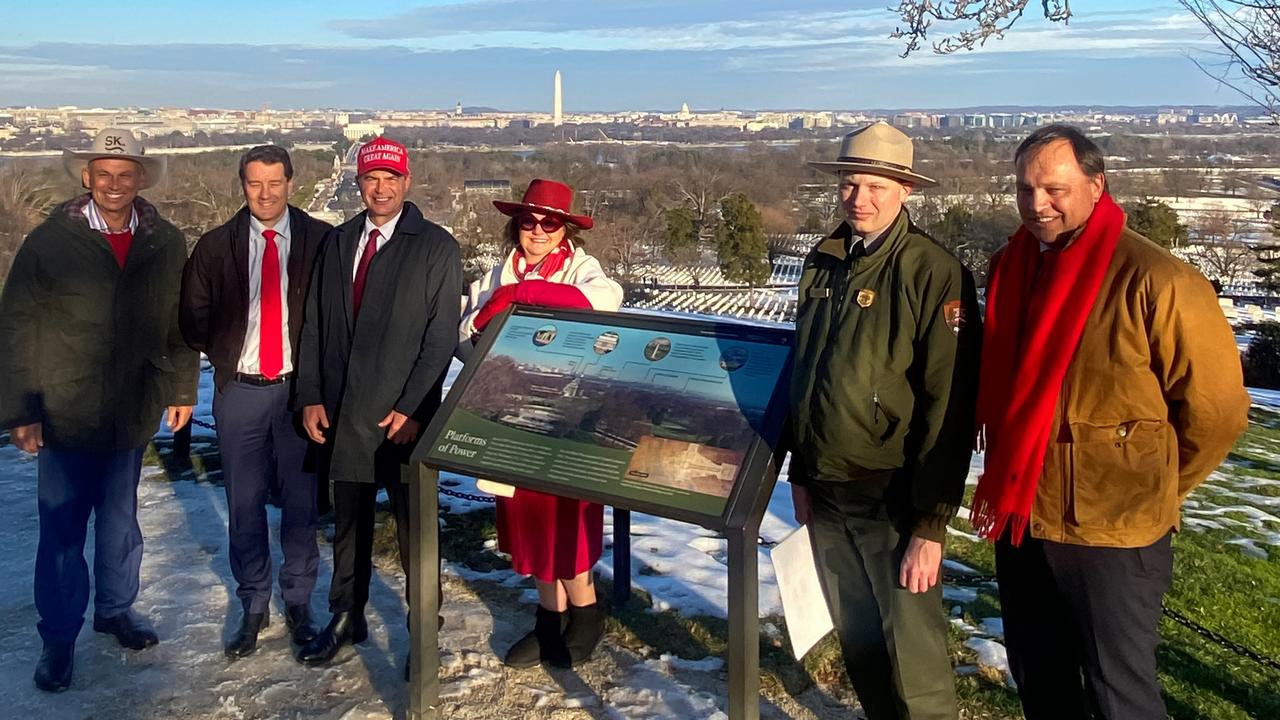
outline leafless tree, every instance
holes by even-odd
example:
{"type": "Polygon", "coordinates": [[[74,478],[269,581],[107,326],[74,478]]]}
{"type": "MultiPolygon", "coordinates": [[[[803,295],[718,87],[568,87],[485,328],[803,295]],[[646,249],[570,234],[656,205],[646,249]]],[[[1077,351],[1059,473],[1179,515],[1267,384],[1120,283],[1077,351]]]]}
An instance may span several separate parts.
{"type": "Polygon", "coordinates": [[[1197,240],[1190,250],[1191,258],[1206,276],[1227,285],[1234,284],[1250,270],[1255,260],[1255,250],[1243,241],[1241,223],[1226,212],[1219,211],[1204,214],[1193,225],[1197,240]]]}
{"type": "Polygon", "coordinates": [[[1204,62],[1193,59],[1201,70],[1251,100],[1271,115],[1274,121],[1280,122],[1280,3],[1275,0],[1178,0],[1196,18],[1222,46],[1215,54],[1216,62],[1204,62]]]}
{"type": "Polygon", "coordinates": [[[55,203],[55,187],[30,169],[19,165],[0,168],[0,286],[6,277],[15,255],[25,237],[48,213],[55,203]]]}
{"type": "MultiPolygon", "coordinates": [[[[1214,55],[1216,61],[1193,60],[1201,70],[1250,99],[1280,123],[1280,2],[1276,0],[1177,0],[1179,4],[1194,16],[1222,46],[1214,55]]],[[[897,10],[901,23],[890,37],[906,41],[903,57],[920,49],[928,40],[935,23],[952,24],[959,30],[930,43],[934,52],[944,54],[977,48],[993,38],[999,39],[1022,17],[1030,0],[901,0],[897,10]]],[[[1040,0],[1039,5],[1046,20],[1067,24],[1073,16],[1069,0],[1040,0]]]]}
{"type": "MultiPolygon", "coordinates": [[[[1020,19],[1028,6],[1030,0],[987,0],[976,2],[972,0],[901,0],[898,12],[903,25],[895,29],[892,38],[906,40],[907,44],[902,56],[905,57],[921,48],[935,22],[958,23],[970,26],[932,43],[933,52],[947,54],[960,50],[970,50],[982,45],[990,38],[998,39],[1020,19]]],[[[1040,0],[1045,17],[1051,21],[1067,23],[1072,16],[1068,0],[1040,0]]]]}
{"type": "Polygon", "coordinates": [[[611,276],[627,288],[637,282],[640,269],[654,259],[654,250],[662,220],[658,218],[636,218],[625,216],[614,216],[603,219],[588,236],[588,250],[600,260],[611,276]]]}

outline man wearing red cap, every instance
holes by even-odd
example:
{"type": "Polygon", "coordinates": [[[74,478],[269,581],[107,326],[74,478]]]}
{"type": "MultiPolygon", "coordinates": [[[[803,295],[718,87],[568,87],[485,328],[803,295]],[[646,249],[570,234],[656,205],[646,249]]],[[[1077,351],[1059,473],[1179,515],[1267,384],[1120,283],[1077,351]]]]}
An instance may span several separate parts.
{"type": "Polygon", "coordinates": [[[365,641],[368,631],[364,614],[372,571],[372,550],[376,494],[379,486],[386,488],[395,518],[402,566],[408,573],[410,526],[408,500],[409,460],[422,428],[439,406],[443,377],[455,348],[462,287],[461,259],[457,243],[447,231],[424,218],[418,208],[405,200],[412,183],[405,146],[381,136],[364,145],[358,153],[357,181],[367,210],[330,232],[321,247],[307,300],[298,367],[297,404],[302,407],[304,430],[326,451],[323,465],[333,489],[335,519],[334,570],[330,593],[331,622],[298,653],[298,660],[311,665],[328,664],[344,644],[365,641]]]}

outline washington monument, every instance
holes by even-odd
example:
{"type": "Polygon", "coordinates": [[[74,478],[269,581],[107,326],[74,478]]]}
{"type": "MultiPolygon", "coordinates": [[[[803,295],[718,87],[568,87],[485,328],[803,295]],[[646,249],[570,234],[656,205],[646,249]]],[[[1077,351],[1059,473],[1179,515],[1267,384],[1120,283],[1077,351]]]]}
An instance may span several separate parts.
{"type": "Polygon", "coordinates": [[[563,122],[563,108],[562,85],[561,72],[557,70],[554,77],[554,94],[553,117],[553,127],[560,127],[563,122]]]}

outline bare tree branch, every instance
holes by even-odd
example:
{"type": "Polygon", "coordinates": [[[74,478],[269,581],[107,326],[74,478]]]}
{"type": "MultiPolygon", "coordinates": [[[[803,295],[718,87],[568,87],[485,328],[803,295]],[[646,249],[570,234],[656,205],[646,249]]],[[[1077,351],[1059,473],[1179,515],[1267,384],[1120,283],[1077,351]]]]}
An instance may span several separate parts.
{"type": "MultiPolygon", "coordinates": [[[[1193,58],[1193,62],[1205,73],[1255,103],[1280,124],[1280,0],[1177,0],[1179,4],[1194,16],[1221,46],[1214,54],[1220,62],[1209,63],[1193,58]]],[[[901,0],[896,10],[902,23],[889,37],[905,41],[904,58],[923,47],[936,23],[955,24],[960,29],[931,43],[934,53],[945,54],[982,47],[989,39],[1000,39],[1023,15],[1031,0],[901,0]]],[[[1047,20],[1067,24],[1072,16],[1069,0],[1040,0],[1041,11],[1047,20]]]]}
{"type": "Polygon", "coordinates": [[[1221,45],[1222,49],[1213,54],[1220,60],[1215,66],[1192,59],[1202,71],[1256,104],[1270,115],[1275,122],[1280,122],[1280,3],[1275,0],[1179,0],[1179,4],[1189,11],[1221,45]]]}
{"type": "MultiPolygon", "coordinates": [[[[961,50],[971,50],[981,46],[990,38],[999,39],[1021,18],[1030,0],[944,0],[938,3],[931,0],[901,0],[897,11],[904,26],[897,27],[890,37],[907,41],[902,58],[921,48],[935,22],[960,23],[966,27],[933,43],[933,52],[940,54],[949,54],[961,50]]],[[[1072,16],[1069,0],[1040,0],[1045,19],[1066,24],[1072,16]]]]}

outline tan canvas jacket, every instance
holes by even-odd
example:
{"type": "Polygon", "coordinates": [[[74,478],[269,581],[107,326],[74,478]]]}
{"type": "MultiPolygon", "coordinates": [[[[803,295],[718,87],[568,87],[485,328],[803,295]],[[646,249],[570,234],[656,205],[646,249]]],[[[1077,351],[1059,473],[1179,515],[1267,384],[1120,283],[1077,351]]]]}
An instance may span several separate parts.
{"type": "Polygon", "coordinates": [[[1220,464],[1247,425],[1250,399],[1243,386],[1241,363],[1232,333],[1210,284],[1197,270],[1127,227],[1120,240],[1065,378],[1032,513],[1030,531],[1035,538],[1089,546],[1139,547],[1151,544],[1179,524],[1181,502],[1220,464]]]}

